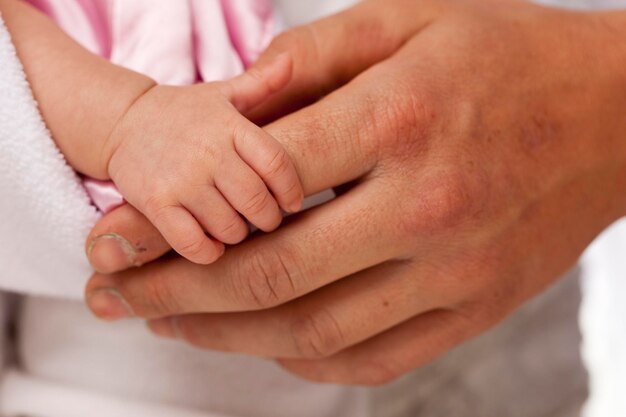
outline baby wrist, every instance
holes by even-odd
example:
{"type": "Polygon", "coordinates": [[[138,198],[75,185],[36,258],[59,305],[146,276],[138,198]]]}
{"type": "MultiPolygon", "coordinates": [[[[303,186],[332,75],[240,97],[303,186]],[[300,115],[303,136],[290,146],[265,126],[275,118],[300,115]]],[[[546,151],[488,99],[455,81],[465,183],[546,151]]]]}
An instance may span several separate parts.
{"type": "Polygon", "coordinates": [[[122,137],[119,133],[121,125],[128,114],[141,99],[158,84],[149,77],[133,72],[133,78],[126,81],[126,86],[122,91],[124,92],[118,98],[112,110],[113,117],[109,119],[113,122],[109,124],[107,135],[103,136],[101,147],[100,158],[98,165],[100,171],[100,176],[104,176],[105,179],[110,179],[109,165],[114,154],[120,144],[122,137]]]}

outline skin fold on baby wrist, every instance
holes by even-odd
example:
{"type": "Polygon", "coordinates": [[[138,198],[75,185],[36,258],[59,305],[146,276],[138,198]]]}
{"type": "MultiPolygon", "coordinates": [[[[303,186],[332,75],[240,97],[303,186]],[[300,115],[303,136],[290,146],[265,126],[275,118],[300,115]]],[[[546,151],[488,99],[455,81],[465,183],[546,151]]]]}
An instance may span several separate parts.
{"type": "Polygon", "coordinates": [[[105,136],[102,141],[100,160],[99,166],[102,170],[99,176],[103,179],[110,179],[109,166],[116,149],[118,148],[121,138],[116,134],[120,123],[123,121],[135,104],[152,91],[157,85],[156,81],[144,75],[136,73],[129,74],[126,90],[120,91],[124,98],[120,100],[115,110],[117,114],[115,121],[110,127],[108,135],[105,136]]]}

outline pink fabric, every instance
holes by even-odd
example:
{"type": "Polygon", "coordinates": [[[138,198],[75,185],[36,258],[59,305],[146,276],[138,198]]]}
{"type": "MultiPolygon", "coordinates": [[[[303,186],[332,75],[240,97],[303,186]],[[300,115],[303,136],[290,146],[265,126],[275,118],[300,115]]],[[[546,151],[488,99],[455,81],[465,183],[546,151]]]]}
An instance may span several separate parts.
{"type": "MultiPolygon", "coordinates": [[[[203,81],[223,80],[234,76],[241,72],[256,59],[269,42],[276,29],[270,0],[26,0],[31,4],[54,19],[61,28],[90,51],[106,58],[114,63],[148,75],[161,84],[178,85],[187,85],[203,81]]],[[[112,183],[86,179],[84,184],[94,203],[101,211],[107,212],[123,203],[123,199],[112,183]]]]}

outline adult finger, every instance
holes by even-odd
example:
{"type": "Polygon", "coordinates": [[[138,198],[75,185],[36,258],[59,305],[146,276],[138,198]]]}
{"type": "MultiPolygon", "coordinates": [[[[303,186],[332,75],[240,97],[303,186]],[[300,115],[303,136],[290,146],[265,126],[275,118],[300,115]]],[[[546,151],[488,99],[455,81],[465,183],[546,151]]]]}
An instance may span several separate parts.
{"type": "Polygon", "coordinates": [[[284,368],[304,378],[317,382],[359,385],[379,385],[388,383],[410,371],[431,362],[440,355],[485,329],[478,326],[466,315],[450,309],[437,309],[420,315],[373,338],[328,358],[316,359],[282,359],[278,361],[284,368]]]}
{"type": "Polygon", "coordinates": [[[169,245],[155,227],[149,222],[145,216],[129,204],[125,204],[109,213],[98,222],[90,233],[86,241],[86,254],[94,269],[102,273],[110,273],[145,264],[163,255],[171,249],[169,245]]]}
{"type": "Polygon", "coordinates": [[[265,130],[283,146],[294,163],[306,196],[353,181],[372,171],[379,161],[381,146],[381,138],[389,137],[390,131],[398,122],[395,118],[399,116],[395,109],[407,109],[412,112],[411,97],[397,94],[378,94],[380,90],[396,88],[388,73],[392,65],[387,61],[369,70],[353,81],[314,104],[289,115],[267,126],[265,130]],[[382,113],[381,108],[388,110],[382,113]],[[371,100],[376,96],[377,100],[371,100]]]}
{"type": "Polygon", "coordinates": [[[288,54],[293,60],[293,70],[291,80],[288,85],[249,115],[255,122],[263,123],[289,113],[313,102],[346,83],[371,66],[388,58],[410,38],[430,23],[440,11],[444,2],[423,1],[419,13],[406,13],[407,9],[414,9],[413,5],[407,8],[407,3],[414,3],[414,0],[370,0],[364,1],[349,9],[340,13],[287,31],[277,36],[255,65],[265,66],[282,54],[288,54]]]}
{"type": "Polygon", "coordinates": [[[386,261],[398,255],[398,248],[407,248],[414,243],[398,239],[399,231],[395,225],[382,230],[372,227],[390,216],[394,208],[391,203],[372,206],[371,202],[379,191],[374,187],[361,186],[338,199],[303,214],[296,220],[272,234],[260,236],[230,249],[219,261],[207,266],[193,265],[181,259],[158,262],[142,268],[108,276],[96,274],[88,284],[87,297],[94,312],[104,318],[111,318],[103,300],[98,298],[98,293],[109,299],[114,291],[139,317],[154,318],[188,313],[241,311],[266,309],[282,304],[311,292],[336,280],[386,261]],[[329,239],[340,242],[336,245],[328,245],[329,239]]]}
{"type": "Polygon", "coordinates": [[[175,337],[202,348],[225,351],[233,351],[267,357],[292,358],[314,358],[327,357],[371,338],[417,315],[446,304],[450,296],[446,289],[445,280],[437,281],[433,272],[428,270],[428,266],[399,261],[383,264],[341,280],[309,295],[277,308],[258,312],[251,312],[220,314],[198,314],[159,319],[149,323],[151,328],[156,334],[166,337],[175,337]]]}
{"type": "MultiPolygon", "coordinates": [[[[375,106],[370,99],[388,73],[387,66],[383,64],[315,104],[275,122],[265,129],[281,143],[291,157],[301,180],[305,195],[309,195],[350,182],[370,172],[375,166],[379,155],[378,140],[388,134],[389,125],[395,121],[385,119],[386,115],[377,111],[379,105],[389,108],[401,106],[397,101],[386,106],[380,102],[375,106]]],[[[87,246],[92,248],[88,253],[90,260],[96,269],[103,272],[116,272],[134,265],[136,261],[141,264],[157,258],[170,249],[167,244],[145,217],[129,206],[124,206],[123,216],[111,213],[103,218],[89,236],[87,246]],[[103,231],[120,236],[130,243],[119,248],[102,248],[103,256],[98,255],[100,245],[109,246],[120,244],[118,239],[97,239],[103,231]],[[131,255],[131,264],[122,257],[119,262],[108,256],[109,252],[124,252],[127,246],[142,251],[140,255],[131,255]],[[138,240],[146,247],[145,251],[132,245],[138,240]],[[133,224],[125,224],[122,220],[132,220],[133,224]]]]}

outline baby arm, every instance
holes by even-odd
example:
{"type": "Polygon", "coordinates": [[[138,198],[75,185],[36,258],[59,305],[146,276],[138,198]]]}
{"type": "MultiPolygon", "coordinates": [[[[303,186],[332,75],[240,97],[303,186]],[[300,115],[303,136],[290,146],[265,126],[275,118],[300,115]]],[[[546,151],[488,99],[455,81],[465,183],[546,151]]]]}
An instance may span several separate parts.
{"type": "Polygon", "coordinates": [[[161,232],[175,250],[196,263],[210,263],[219,257],[224,248],[223,243],[238,243],[249,232],[238,212],[263,231],[274,230],[281,221],[280,207],[286,211],[298,211],[302,200],[302,190],[293,163],[277,141],[239,114],[260,103],[290,80],[291,61],[284,56],[261,70],[243,75],[231,81],[188,87],[158,87],[150,78],[114,65],[88,52],[64,34],[54,23],[31,7],[17,0],[0,0],[0,10],[8,27],[45,121],[61,151],[76,170],[90,177],[113,180],[127,200],[145,214],[161,232]],[[206,231],[216,239],[208,238],[206,231]]]}
{"type": "Polygon", "coordinates": [[[285,150],[275,139],[241,115],[265,100],[289,81],[291,73],[291,60],[284,55],[263,68],[247,73],[229,81],[185,87],[156,86],[136,101],[113,131],[105,153],[110,155],[109,174],[125,198],[148,217],[175,250],[190,260],[202,264],[211,263],[223,253],[224,244],[236,244],[247,236],[249,229],[239,214],[265,232],[277,228],[282,219],[280,208],[291,213],[301,209],[303,193],[296,170],[285,150]]]}
{"type": "Polygon", "coordinates": [[[107,179],[106,162],[101,151],[116,123],[138,97],[155,85],[154,81],[145,76],[112,64],[105,60],[90,53],[71,39],[52,21],[29,5],[17,0],[0,0],[0,11],[11,36],[46,124],[57,144],[72,167],[84,174],[98,179],[107,179]]]}

